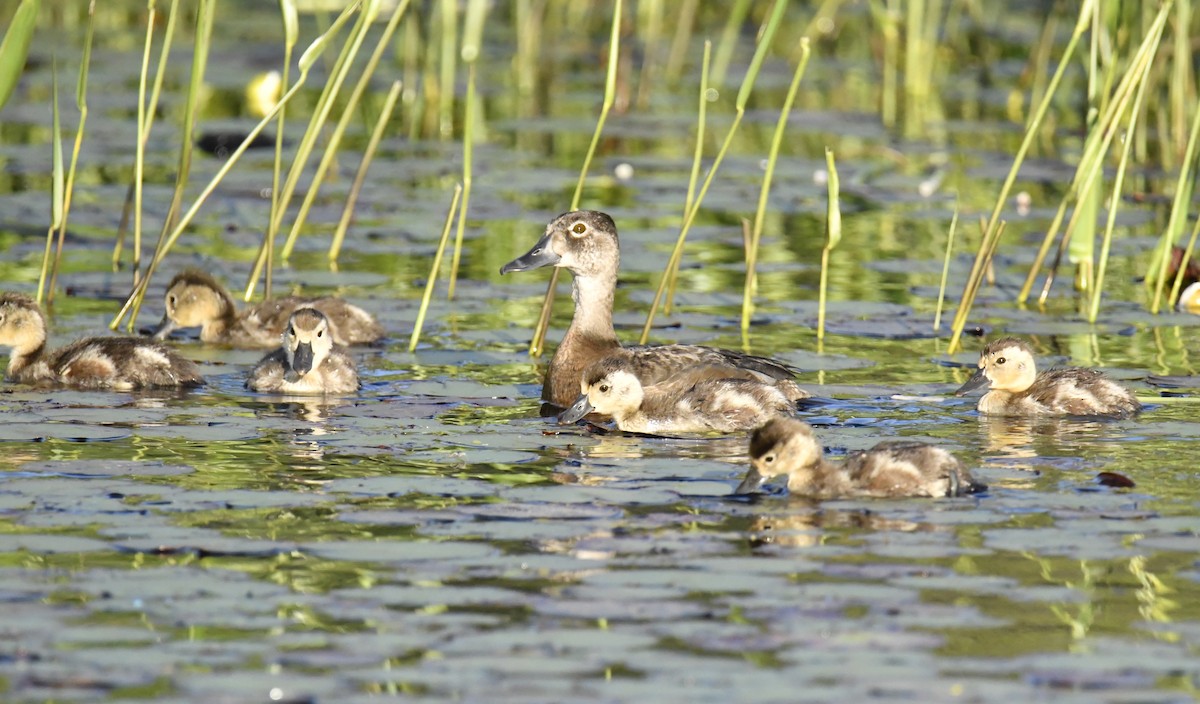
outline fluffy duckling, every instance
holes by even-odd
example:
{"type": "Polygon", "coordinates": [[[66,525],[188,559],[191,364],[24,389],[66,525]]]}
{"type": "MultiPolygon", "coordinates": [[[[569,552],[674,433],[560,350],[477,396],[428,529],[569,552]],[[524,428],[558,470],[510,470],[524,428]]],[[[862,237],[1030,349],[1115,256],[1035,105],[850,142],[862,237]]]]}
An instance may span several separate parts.
{"type": "Polygon", "coordinates": [[[753,432],[750,442],[751,467],[735,493],[744,494],[758,490],[764,482],[778,475],[788,475],[788,489],[791,494],[823,499],[858,497],[953,497],[981,491],[987,487],[975,482],[954,456],[942,449],[919,442],[893,441],[880,443],[869,450],[852,452],[842,463],[827,462],[823,457],[823,449],[807,422],[777,416],[753,432]]]}
{"type": "Polygon", "coordinates": [[[795,412],[794,400],[778,387],[758,380],[725,376],[725,369],[718,367],[703,367],[683,372],[654,385],[644,386],[636,374],[615,359],[604,359],[588,368],[581,378],[581,394],[575,403],[558,418],[563,423],[574,422],[593,412],[611,416],[619,429],[629,432],[656,433],[678,433],[733,432],[754,429],[773,416],[795,412]]]}
{"type": "Polygon", "coordinates": [[[268,348],[277,345],[289,317],[298,307],[309,307],[320,310],[327,317],[334,342],[341,345],[368,344],[383,338],[384,331],[377,321],[364,310],[336,297],[288,297],[269,299],[239,312],[237,305],[226,289],[210,273],[188,268],[176,275],[168,285],[164,300],[166,311],[160,325],[151,333],[154,338],[161,339],[177,328],[201,327],[200,340],[209,343],[221,343],[244,349],[268,348]]]}
{"type": "Polygon", "coordinates": [[[974,389],[984,387],[988,389],[978,402],[978,411],[987,414],[1018,416],[1075,415],[1126,418],[1139,413],[1142,406],[1127,388],[1104,377],[1100,371],[1078,368],[1053,369],[1038,374],[1032,348],[1023,340],[1007,337],[992,341],[983,348],[976,373],[955,394],[961,396],[974,389]]]}
{"type": "Polygon", "coordinates": [[[60,384],[81,389],[102,389],[125,390],[149,387],[194,387],[205,383],[197,366],[161,343],[133,337],[95,337],[83,338],[57,350],[47,351],[47,328],[45,319],[36,302],[30,297],[15,293],[1,293],[0,298],[0,346],[11,347],[11,352],[6,377],[10,381],[28,384],[60,384]]]}
{"type": "Polygon", "coordinates": [[[328,320],[323,313],[314,308],[298,308],[289,317],[287,327],[282,336],[282,346],[264,357],[253,369],[246,383],[247,388],[260,392],[302,394],[343,394],[355,392],[360,386],[353,359],[340,347],[335,345],[328,320]]]}
{"type": "Polygon", "coordinates": [[[549,223],[542,237],[529,252],[501,267],[501,274],[550,266],[566,268],[573,274],[574,317],[548,368],[543,385],[542,400],[565,408],[575,401],[582,372],[593,364],[613,353],[623,353],[625,367],[646,387],[659,382],[680,371],[698,366],[714,366],[747,371],[766,384],[783,380],[794,384],[794,371],[785,364],[766,358],[722,349],[693,345],[637,346],[622,348],[613,328],[613,307],[620,256],[617,229],[611,217],[601,212],[583,210],[562,214],[549,223]]]}

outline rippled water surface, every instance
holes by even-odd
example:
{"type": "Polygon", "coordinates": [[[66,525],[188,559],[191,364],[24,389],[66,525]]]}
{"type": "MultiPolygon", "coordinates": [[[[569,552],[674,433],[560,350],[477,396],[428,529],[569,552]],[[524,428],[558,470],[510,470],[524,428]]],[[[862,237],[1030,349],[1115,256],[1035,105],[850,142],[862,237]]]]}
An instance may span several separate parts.
{"type": "MultiPolygon", "coordinates": [[[[957,192],[965,224],[987,212],[1020,136],[1004,109],[1025,60],[993,58],[985,91],[978,60],[951,60],[928,136],[902,141],[877,122],[878,70],[866,37],[867,9],[847,7],[839,20],[841,38],[816,41],[773,189],[751,348],[802,368],[802,383],[825,401],[803,412],[834,457],[893,437],[932,441],[955,452],[991,490],[970,499],[807,502],[775,492],[752,501],[730,495],[746,468],[746,438],[640,438],[557,425],[539,416],[540,365],[526,353],[545,285],[545,272],[498,277],[499,266],[532,246],[549,217],[567,208],[602,93],[606,18],[597,13],[570,34],[551,18],[535,92],[522,95],[513,76],[511,20],[495,10],[480,77],[486,140],[479,145],[461,277],[454,301],[439,287],[419,350],[405,351],[461,158],[460,141],[406,137],[407,116],[383,142],[336,271],[324,256],[371,120],[355,121],[340,177],[326,187],[290,265],[276,272],[276,288],[345,295],[377,314],[391,334],[383,346],[355,349],[366,385],[352,398],[301,402],[246,393],[241,382],[259,354],[176,342],[201,364],[210,385],[189,394],[88,393],[3,386],[0,404],[0,699],[7,701],[355,701],[391,696],[438,701],[1191,701],[1200,687],[1200,520],[1197,516],[1200,409],[1194,398],[1197,316],[1146,314],[1139,276],[1166,215],[1152,199],[1123,209],[1100,324],[1082,323],[1062,282],[1042,312],[1011,303],[1080,148],[1069,122],[1017,183],[1033,200],[1029,214],[1012,213],[994,284],[981,291],[972,325],[1031,338],[1045,362],[1105,367],[1151,404],[1140,418],[1121,422],[984,420],[953,394],[977,352],[946,356],[946,334],[931,331],[945,234],[957,192]],[[818,178],[825,143],[839,151],[847,233],[831,264],[829,337],[818,354],[814,331],[825,197],[818,178]],[[1103,486],[1101,471],[1131,478],[1133,489],[1103,486]],[[937,171],[942,188],[923,197],[916,186],[937,171]]],[[[611,213],[622,228],[623,263],[616,318],[624,339],[635,338],[678,229],[690,164],[701,37],[719,35],[723,18],[702,15],[680,86],[628,69],[632,105],[612,115],[583,203],[611,213]]],[[[129,289],[129,273],[108,265],[131,165],[144,6],[126,2],[126,15],[105,14],[91,70],[91,107],[58,302],[51,314],[53,343],[103,331],[129,289]]],[[[708,196],[684,262],[676,311],[661,317],[653,339],[740,346],[741,218],[752,216],[768,142],[792,65],[782,50],[767,63],[744,127],[708,196]]],[[[32,292],[40,269],[49,189],[51,51],[58,51],[62,85],[74,86],[83,26],[60,13],[48,18],[25,79],[0,117],[0,271],[8,287],[32,292]]],[[[252,151],[208,204],[164,267],[203,266],[239,288],[247,277],[266,219],[271,155],[252,151]]],[[[231,2],[220,7],[202,129],[249,129],[240,94],[247,77],[281,61],[275,8],[255,5],[236,17],[231,2]]],[[[182,39],[168,76],[164,113],[148,147],[147,229],[156,236],[171,194],[190,44],[182,39]]],[[[1018,2],[1011,14],[988,9],[977,30],[1015,57],[1026,57],[1042,12],[1018,2]]],[[[710,155],[727,124],[755,29],[748,23],[719,99],[710,105],[710,155]]],[[[964,224],[947,295],[954,306],[979,235],[964,224]]],[[[189,200],[222,162],[197,154],[189,200]]],[[[142,325],[161,314],[163,279],[153,286],[142,325]]],[[[565,294],[555,308],[552,344],[572,315],[565,294]]],[[[795,7],[786,36],[799,37],[810,11],[795,7]]],[[[71,139],[79,116],[64,89],[64,126],[71,139]]],[[[648,51],[635,35],[626,40],[633,68],[648,51]]],[[[376,104],[401,67],[382,68],[376,104]]]]}

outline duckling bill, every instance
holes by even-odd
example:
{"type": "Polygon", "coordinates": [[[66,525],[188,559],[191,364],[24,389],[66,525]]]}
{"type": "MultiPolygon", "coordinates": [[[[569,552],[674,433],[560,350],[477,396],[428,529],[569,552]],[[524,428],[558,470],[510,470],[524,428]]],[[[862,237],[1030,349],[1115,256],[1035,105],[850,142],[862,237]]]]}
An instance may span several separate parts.
{"type": "Polygon", "coordinates": [[[1097,370],[1077,368],[1054,369],[1038,373],[1032,348],[1022,339],[1007,337],[992,341],[983,348],[976,372],[955,392],[959,397],[981,388],[988,389],[978,402],[978,411],[986,414],[1016,416],[1070,415],[1127,418],[1141,411],[1142,405],[1127,388],[1107,378],[1097,370]]]}
{"type": "Polygon", "coordinates": [[[785,382],[794,386],[794,370],[786,364],[770,359],[729,350],[696,345],[664,345],[622,347],[613,328],[613,308],[620,258],[617,228],[611,217],[603,212],[586,210],[564,213],[551,221],[537,243],[525,254],[504,265],[500,271],[504,274],[551,266],[568,269],[573,275],[574,316],[550,363],[543,382],[542,399],[563,409],[575,403],[582,373],[591,365],[610,356],[620,355],[625,366],[645,386],[654,385],[680,372],[700,366],[722,367],[733,375],[748,371],[759,381],[769,384],[785,382]]]}
{"type": "Polygon", "coordinates": [[[758,491],[763,483],[776,476],[787,475],[789,494],[821,499],[864,497],[954,497],[982,491],[987,487],[976,482],[954,456],[942,449],[919,442],[895,441],[880,443],[869,450],[850,453],[843,462],[834,464],[823,459],[823,449],[809,425],[799,420],[779,417],[770,420],[752,433],[749,450],[752,465],[734,493],[746,494],[758,491]]]}

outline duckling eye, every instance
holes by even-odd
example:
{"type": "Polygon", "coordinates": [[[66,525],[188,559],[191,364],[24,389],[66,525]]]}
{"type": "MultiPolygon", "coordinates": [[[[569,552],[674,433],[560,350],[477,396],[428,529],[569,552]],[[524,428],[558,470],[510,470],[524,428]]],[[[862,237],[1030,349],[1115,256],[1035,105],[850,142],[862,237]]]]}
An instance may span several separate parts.
{"type": "Polygon", "coordinates": [[[601,393],[606,393],[610,390],[610,386],[607,384],[601,384],[598,388],[601,393]]]}
{"type": "Polygon", "coordinates": [[[168,295],[167,304],[169,308],[174,309],[177,303],[177,299],[175,294],[168,295]]]}
{"type": "Polygon", "coordinates": [[[587,231],[587,227],[583,222],[578,222],[572,227],[572,231],[577,235],[582,235],[587,231]]]}
{"type": "Polygon", "coordinates": [[[763,462],[767,464],[771,464],[775,461],[776,457],[774,454],[768,454],[763,457],[763,462]]]}
{"type": "Polygon", "coordinates": [[[996,364],[1001,365],[1002,365],[1006,362],[1006,358],[1002,357],[1000,357],[996,360],[996,364]]]}
{"type": "Polygon", "coordinates": [[[318,330],[317,334],[315,335],[319,338],[324,336],[323,335],[324,330],[318,330]]]}
{"type": "Polygon", "coordinates": [[[289,327],[287,333],[290,337],[294,337],[296,333],[294,327],[289,327]]]}

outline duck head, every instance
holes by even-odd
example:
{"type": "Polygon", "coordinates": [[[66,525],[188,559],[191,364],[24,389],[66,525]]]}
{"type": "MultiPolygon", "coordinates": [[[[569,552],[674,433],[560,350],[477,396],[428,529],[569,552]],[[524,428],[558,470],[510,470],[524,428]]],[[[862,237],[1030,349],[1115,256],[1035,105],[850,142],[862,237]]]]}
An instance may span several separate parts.
{"type": "Polygon", "coordinates": [[[632,373],[624,369],[615,361],[601,360],[585,370],[581,379],[581,394],[577,401],[559,416],[559,422],[564,424],[573,423],[594,412],[618,418],[627,416],[635,412],[641,407],[644,397],[644,389],[639,379],[632,373]]]}
{"type": "Polygon", "coordinates": [[[283,334],[283,347],[286,355],[288,371],[286,375],[288,380],[294,382],[303,377],[315,368],[319,368],[333,347],[332,335],[329,331],[328,320],[321,312],[313,308],[299,308],[290,316],[288,325],[283,334]]]}
{"type": "Polygon", "coordinates": [[[980,388],[1003,391],[1011,393],[1020,393],[1028,389],[1036,379],[1037,372],[1032,349],[1025,341],[1015,338],[1001,338],[986,345],[982,351],[977,370],[954,394],[962,396],[971,391],[980,388]]]}
{"type": "Polygon", "coordinates": [[[163,339],[172,331],[179,328],[202,327],[211,322],[230,315],[234,309],[234,303],[225,288],[208,273],[194,269],[188,269],[176,275],[169,284],[164,299],[165,312],[162,321],[150,334],[154,339],[163,339]]]}
{"type": "Polygon", "coordinates": [[[749,451],[751,466],[735,493],[746,494],[755,492],[767,481],[779,475],[787,475],[789,490],[801,491],[813,474],[813,470],[821,463],[823,450],[808,423],[790,418],[778,417],[768,421],[753,432],[750,440],[749,451]]]}
{"type": "Polygon", "coordinates": [[[500,270],[501,274],[535,269],[547,266],[554,266],[568,269],[576,276],[597,276],[611,273],[614,277],[619,265],[619,246],[616,226],[611,217],[600,211],[579,210],[559,215],[547,225],[545,232],[531,250],[503,266],[500,270]]]}

